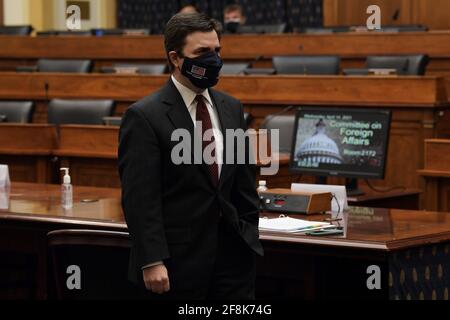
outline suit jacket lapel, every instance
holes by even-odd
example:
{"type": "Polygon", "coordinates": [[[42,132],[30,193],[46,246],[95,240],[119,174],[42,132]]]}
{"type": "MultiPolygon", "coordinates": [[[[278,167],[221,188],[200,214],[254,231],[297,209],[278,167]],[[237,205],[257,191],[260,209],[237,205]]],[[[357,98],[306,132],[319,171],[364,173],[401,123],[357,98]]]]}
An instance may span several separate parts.
{"type": "MultiPolygon", "coordinates": [[[[162,101],[169,106],[169,110],[167,111],[167,115],[169,119],[175,128],[176,129],[185,129],[189,132],[191,139],[191,150],[192,156],[191,160],[194,160],[194,132],[195,128],[191,117],[182,97],[178,90],[173,83],[170,78],[166,85],[162,91],[162,101]]],[[[210,184],[213,186],[213,183],[208,170],[205,164],[199,164],[200,169],[206,177],[210,184]]]]}
{"type": "Polygon", "coordinates": [[[192,138],[194,134],[194,127],[192,119],[181,95],[170,78],[166,85],[163,89],[162,94],[162,101],[166,104],[170,106],[167,114],[170,120],[176,129],[181,128],[188,130],[192,138]]]}

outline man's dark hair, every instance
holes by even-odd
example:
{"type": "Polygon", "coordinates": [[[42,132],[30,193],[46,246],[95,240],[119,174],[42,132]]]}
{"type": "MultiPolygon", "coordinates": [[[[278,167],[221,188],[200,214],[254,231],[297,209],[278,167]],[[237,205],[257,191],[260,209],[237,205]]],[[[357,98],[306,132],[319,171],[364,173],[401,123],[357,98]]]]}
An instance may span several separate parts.
{"type": "Polygon", "coordinates": [[[207,15],[200,13],[192,13],[188,14],[176,14],[167,23],[164,34],[164,41],[167,58],[169,63],[170,71],[173,71],[174,67],[169,57],[169,52],[174,51],[178,53],[176,54],[182,55],[183,48],[185,45],[186,37],[195,32],[207,32],[216,31],[220,40],[221,27],[217,20],[209,18],[207,15]]]}
{"type": "Polygon", "coordinates": [[[224,14],[226,14],[230,12],[239,11],[242,16],[244,15],[243,9],[241,5],[237,4],[230,4],[224,8],[224,14]]]}

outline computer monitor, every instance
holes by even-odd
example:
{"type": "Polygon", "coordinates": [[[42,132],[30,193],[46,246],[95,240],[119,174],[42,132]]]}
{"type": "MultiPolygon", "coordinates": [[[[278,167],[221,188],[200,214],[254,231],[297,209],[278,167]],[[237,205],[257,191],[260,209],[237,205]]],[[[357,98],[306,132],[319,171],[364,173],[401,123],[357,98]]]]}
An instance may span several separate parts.
{"type": "Polygon", "coordinates": [[[340,176],[352,179],[347,179],[347,190],[349,195],[357,195],[361,194],[357,187],[357,178],[370,179],[383,179],[384,175],[388,146],[391,114],[389,110],[349,108],[326,108],[315,106],[317,107],[300,107],[297,111],[294,128],[293,145],[291,152],[290,171],[294,173],[309,174],[319,176],[340,176]]]}

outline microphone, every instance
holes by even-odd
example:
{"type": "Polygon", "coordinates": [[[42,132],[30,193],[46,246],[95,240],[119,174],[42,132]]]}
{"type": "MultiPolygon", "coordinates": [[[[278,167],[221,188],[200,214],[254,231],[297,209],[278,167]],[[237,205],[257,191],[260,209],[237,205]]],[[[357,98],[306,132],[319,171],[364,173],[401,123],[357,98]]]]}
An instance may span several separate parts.
{"type": "Polygon", "coordinates": [[[259,127],[260,128],[265,128],[266,125],[275,117],[283,115],[288,112],[295,108],[293,105],[292,105],[285,107],[285,108],[278,112],[270,115],[266,117],[266,118],[261,124],[259,127]]]}
{"type": "Polygon", "coordinates": [[[48,81],[45,81],[44,89],[45,91],[45,98],[48,103],[49,101],[49,85],[48,81]]]}
{"type": "Polygon", "coordinates": [[[393,21],[397,21],[399,17],[400,13],[400,9],[396,9],[396,10],[393,15],[392,18],[393,21]]]}
{"type": "Polygon", "coordinates": [[[254,59],[251,63],[250,63],[253,68],[253,64],[263,59],[264,57],[263,55],[259,55],[255,58],[254,59]]]}

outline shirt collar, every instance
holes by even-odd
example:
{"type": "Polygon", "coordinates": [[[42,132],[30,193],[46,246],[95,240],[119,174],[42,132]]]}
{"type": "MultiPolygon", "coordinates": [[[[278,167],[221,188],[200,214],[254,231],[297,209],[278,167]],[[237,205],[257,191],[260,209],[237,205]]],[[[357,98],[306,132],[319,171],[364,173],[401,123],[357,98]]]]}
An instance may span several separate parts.
{"type": "Polygon", "coordinates": [[[189,107],[194,101],[197,95],[201,95],[208,101],[211,106],[213,105],[212,102],[211,98],[207,89],[200,93],[195,92],[178,81],[177,81],[173,75],[171,75],[171,78],[175,86],[179,92],[186,106],[189,107]]]}

